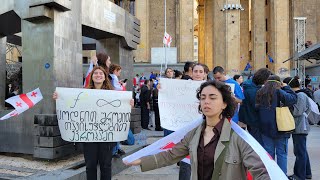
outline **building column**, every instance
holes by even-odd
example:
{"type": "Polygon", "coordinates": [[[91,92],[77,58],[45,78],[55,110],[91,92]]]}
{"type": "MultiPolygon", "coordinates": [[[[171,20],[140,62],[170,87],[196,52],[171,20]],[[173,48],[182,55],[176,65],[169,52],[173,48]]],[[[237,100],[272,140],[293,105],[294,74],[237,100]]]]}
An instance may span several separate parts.
{"type": "Polygon", "coordinates": [[[205,64],[210,68],[208,69],[213,69],[213,42],[213,19],[213,15],[214,1],[210,0],[206,0],[205,3],[204,7],[205,15],[205,38],[205,56],[204,60],[205,64]]]}
{"type": "Polygon", "coordinates": [[[176,39],[180,41],[178,42],[177,43],[178,55],[178,59],[180,63],[188,61],[193,61],[194,59],[193,54],[194,56],[194,36],[193,38],[194,31],[193,33],[194,18],[193,13],[189,13],[194,11],[193,10],[193,3],[189,3],[194,1],[186,0],[180,0],[179,7],[179,27],[179,38],[176,39]]]}
{"type": "Polygon", "coordinates": [[[199,5],[198,5],[197,9],[198,15],[198,62],[201,63],[205,63],[205,26],[204,9],[204,4],[201,4],[200,2],[204,3],[201,1],[199,1],[199,5]]]}
{"type": "MultiPolygon", "coordinates": [[[[240,0],[241,4],[241,5],[244,9],[244,10],[240,12],[240,28],[241,26],[240,33],[240,68],[241,72],[245,68],[248,61],[252,61],[249,57],[249,45],[250,41],[249,22],[249,0],[240,0]]],[[[252,63],[251,64],[252,66],[252,63]]]]}
{"type": "Polygon", "coordinates": [[[105,53],[110,56],[112,64],[116,64],[120,65],[122,70],[121,73],[121,79],[128,79],[126,87],[127,87],[127,90],[131,91],[132,84],[133,66],[133,51],[125,48],[122,44],[122,37],[113,37],[115,38],[111,38],[99,40],[98,39],[96,49],[97,47],[97,53],[101,53],[99,52],[105,53]]]}
{"type": "Polygon", "coordinates": [[[5,103],[6,85],[6,37],[0,37],[0,110],[4,110],[5,108],[5,103]]]}
{"type": "Polygon", "coordinates": [[[257,70],[261,68],[265,68],[266,66],[266,22],[265,1],[259,0],[251,0],[251,15],[252,23],[251,21],[252,43],[252,57],[254,70],[257,70]]]}
{"type": "MultiPolygon", "coordinates": [[[[235,9],[231,10],[227,10],[225,11],[226,15],[226,37],[225,35],[226,41],[226,57],[225,55],[226,64],[225,68],[227,73],[230,75],[239,74],[240,72],[240,20],[240,10],[236,10],[235,9]]],[[[240,4],[240,0],[227,0],[228,4],[240,4]]]]}
{"type": "Polygon", "coordinates": [[[149,0],[136,0],[135,3],[135,9],[136,7],[135,13],[137,18],[141,20],[140,23],[140,43],[137,48],[137,50],[134,50],[133,53],[135,63],[136,62],[151,62],[151,52],[149,44],[149,8],[150,8],[149,4],[149,0]]]}
{"type": "Polygon", "coordinates": [[[281,77],[285,77],[290,76],[290,62],[282,63],[282,62],[290,57],[290,50],[289,27],[289,23],[290,19],[289,14],[289,0],[280,0],[282,1],[274,0],[270,0],[270,14],[271,24],[270,33],[271,39],[270,46],[270,51],[269,55],[273,58],[274,62],[274,72],[281,77]]]}
{"type": "Polygon", "coordinates": [[[226,60],[227,62],[226,55],[226,51],[227,53],[226,46],[226,18],[227,10],[223,12],[221,10],[226,2],[225,0],[216,0],[213,7],[213,27],[216,31],[213,32],[213,42],[212,40],[213,48],[213,56],[214,66],[221,66],[225,68],[226,68],[226,60]]]}

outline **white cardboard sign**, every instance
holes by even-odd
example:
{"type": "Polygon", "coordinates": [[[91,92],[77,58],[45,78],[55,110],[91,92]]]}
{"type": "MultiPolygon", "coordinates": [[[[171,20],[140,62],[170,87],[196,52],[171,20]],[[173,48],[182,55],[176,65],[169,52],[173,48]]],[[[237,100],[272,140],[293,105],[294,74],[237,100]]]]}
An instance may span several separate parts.
{"type": "Polygon", "coordinates": [[[161,125],[163,128],[175,131],[187,125],[194,120],[201,118],[202,116],[198,111],[199,100],[196,97],[196,91],[204,81],[181,80],[171,79],[167,79],[163,78],[160,79],[161,89],[159,90],[159,94],[158,101],[160,117],[161,125]]]}
{"type": "Polygon", "coordinates": [[[119,142],[127,139],[130,123],[131,109],[130,102],[132,94],[131,92],[123,91],[102,90],[70,88],[65,88],[57,87],[56,90],[58,97],[56,101],[56,112],[61,136],[63,140],[71,142],[119,142]]]}

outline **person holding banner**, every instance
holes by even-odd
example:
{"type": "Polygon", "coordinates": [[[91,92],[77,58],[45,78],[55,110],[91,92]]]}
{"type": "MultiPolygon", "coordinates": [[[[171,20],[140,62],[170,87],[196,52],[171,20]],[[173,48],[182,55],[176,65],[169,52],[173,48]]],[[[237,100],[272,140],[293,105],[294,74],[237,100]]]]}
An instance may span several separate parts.
{"type": "MultiPolygon", "coordinates": [[[[99,162],[100,168],[100,172],[101,176],[100,179],[107,180],[111,180],[111,175],[112,177],[111,170],[112,150],[116,143],[114,142],[85,142],[83,144],[85,164],[86,164],[86,171],[87,179],[92,180],[97,180],[97,166],[99,162]]],[[[113,90],[112,84],[108,78],[108,74],[102,66],[95,66],[92,71],[89,85],[88,89],[113,90]]],[[[53,99],[58,99],[58,94],[55,92],[53,95],[53,99]]]]}
{"type": "Polygon", "coordinates": [[[209,70],[207,66],[203,64],[199,63],[195,64],[192,68],[192,80],[196,81],[200,81],[207,80],[207,76],[209,72],[209,70]]]}
{"type": "Polygon", "coordinates": [[[191,131],[177,144],[170,150],[161,152],[157,154],[140,158],[130,163],[124,162],[128,165],[140,165],[142,171],[147,171],[176,163],[190,154],[192,175],[192,180],[216,180],[220,179],[223,180],[246,179],[246,169],[249,170],[254,179],[270,179],[266,169],[260,158],[252,148],[236,133],[231,129],[231,123],[227,120],[233,116],[236,108],[236,104],[233,97],[230,92],[228,86],[221,82],[217,81],[209,81],[203,83],[197,92],[197,97],[200,102],[198,110],[203,113],[203,123],[191,131]]]}
{"type": "MultiPolygon", "coordinates": [[[[165,76],[164,78],[174,79],[174,72],[172,68],[166,68],[165,71],[165,76]]],[[[164,136],[166,136],[174,132],[175,131],[173,131],[163,128],[164,134],[164,136]]],[[[160,88],[160,84],[158,82],[157,88],[160,88]]]]}

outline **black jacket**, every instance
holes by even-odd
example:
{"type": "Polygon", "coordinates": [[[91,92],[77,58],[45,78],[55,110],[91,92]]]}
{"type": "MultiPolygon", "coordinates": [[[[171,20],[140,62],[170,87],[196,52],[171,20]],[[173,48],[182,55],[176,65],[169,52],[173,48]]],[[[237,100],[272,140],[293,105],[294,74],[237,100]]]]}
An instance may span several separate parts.
{"type": "Polygon", "coordinates": [[[151,91],[149,89],[146,85],[143,85],[141,88],[140,97],[139,95],[140,101],[140,105],[141,107],[145,107],[147,106],[147,102],[150,102],[151,91]]]}

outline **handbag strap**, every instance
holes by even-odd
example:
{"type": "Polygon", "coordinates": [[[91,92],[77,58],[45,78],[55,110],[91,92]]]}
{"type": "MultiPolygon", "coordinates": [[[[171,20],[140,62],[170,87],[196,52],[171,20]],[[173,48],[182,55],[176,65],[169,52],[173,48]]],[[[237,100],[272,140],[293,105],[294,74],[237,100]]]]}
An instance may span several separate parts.
{"type": "Polygon", "coordinates": [[[280,107],[280,93],[278,89],[276,89],[277,99],[277,107],[280,107]]]}
{"type": "Polygon", "coordinates": [[[278,89],[276,89],[277,97],[277,107],[283,107],[284,106],[282,102],[281,101],[281,97],[280,90],[278,89]]]}

